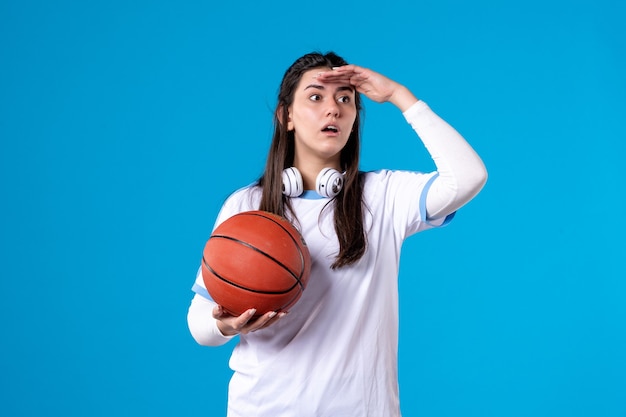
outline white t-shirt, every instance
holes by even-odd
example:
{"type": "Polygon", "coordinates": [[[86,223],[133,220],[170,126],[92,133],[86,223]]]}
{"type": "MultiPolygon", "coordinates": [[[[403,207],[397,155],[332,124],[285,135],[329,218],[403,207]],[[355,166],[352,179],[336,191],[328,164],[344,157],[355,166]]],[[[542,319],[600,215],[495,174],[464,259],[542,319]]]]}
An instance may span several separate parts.
{"type": "MultiPolygon", "coordinates": [[[[231,358],[230,365],[234,373],[229,386],[228,417],[278,417],[282,416],[313,417],[376,417],[399,416],[397,364],[398,340],[398,286],[399,258],[403,240],[411,234],[445,223],[443,218],[432,223],[426,222],[425,198],[429,185],[438,173],[423,174],[414,172],[385,170],[365,173],[364,200],[366,204],[365,227],[368,238],[367,251],[356,264],[335,270],[329,268],[339,250],[333,223],[333,204],[311,191],[298,198],[292,199],[292,205],[312,256],[312,269],[309,283],[301,298],[288,314],[270,327],[241,336],[231,358]]],[[[215,225],[241,211],[258,209],[260,189],[254,186],[240,190],[228,198],[215,225]]],[[[209,297],[199,273],[194,286],[197,296],[209,297]]]]}
{"type": "MultiPolygon", "coordinates": [[[[429,152],[437,168],[436,172],[426,174],[414,172],[386,170],[366,173],[364,186],[365,222],[368,244],[365,254],[356,264],[336,270],[329,269],[338,251],[333,222],[333,203],[312,191],[292,200],[292,205],[313,260],[310,279],[302,297],[287,315],[266,328],[240,337],[229,364],[234,372],[229,388],[228,417],[399,417],[397,365],[398,339],[398,285],[399,259],[402,243],[411,234],[444,224],[448,216],[473,198],[485,184],[487,173],[481,159],[459,133],[431,110],[424,102],[418,101],[403,113],[429,152]],[[427,210],[430,217],[440,220],[426,221],[427,210]]],[[[191,333],[199,344],[218,345],[231,340],[219,332],[210,311],[216,304],[210,299],[199,272],[193,289],[196,293],[189,308],[188,322],[191,333]]],[[[225,203],[215,225],[238,212],[259,209],[260,188],[252,186],[235,192],[225,203]]]]}

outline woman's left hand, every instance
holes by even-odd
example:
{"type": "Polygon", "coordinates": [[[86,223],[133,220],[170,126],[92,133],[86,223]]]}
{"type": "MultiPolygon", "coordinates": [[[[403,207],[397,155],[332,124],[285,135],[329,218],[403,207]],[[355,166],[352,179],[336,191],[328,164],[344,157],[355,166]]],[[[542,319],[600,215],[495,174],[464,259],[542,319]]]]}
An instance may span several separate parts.
{"type": "Polygon", "coordinates": [[[391,102],[403,111],[416,102],[417,98],[404,86],[372,70],[354,65],[344,65],[346,66],[336,67],[329,71],[322,71],[317,75],[317,79],[324,82],[345,82],[354,86],[357,91],[372,100],[379,103],[386,102],[391,102]]]}

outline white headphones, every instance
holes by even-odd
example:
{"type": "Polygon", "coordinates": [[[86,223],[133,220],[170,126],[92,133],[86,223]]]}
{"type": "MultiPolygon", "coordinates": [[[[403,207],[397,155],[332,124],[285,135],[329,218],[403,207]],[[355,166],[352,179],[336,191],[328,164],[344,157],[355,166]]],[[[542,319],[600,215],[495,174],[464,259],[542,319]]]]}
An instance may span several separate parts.
{"type": "MultiPolygon", "coordinates": [[[[318,175],[316,179],[316,191],[321,197],[333,198],[341,191],[344,181],[344,174],[332,168],[324,168],[318,175]]],[[[296,197],[301,195],[304,191],[303,180],[300,172],[294,166],[283,170],[282,176],[283,188],[283,194],[290,197],[296,197]]]]}

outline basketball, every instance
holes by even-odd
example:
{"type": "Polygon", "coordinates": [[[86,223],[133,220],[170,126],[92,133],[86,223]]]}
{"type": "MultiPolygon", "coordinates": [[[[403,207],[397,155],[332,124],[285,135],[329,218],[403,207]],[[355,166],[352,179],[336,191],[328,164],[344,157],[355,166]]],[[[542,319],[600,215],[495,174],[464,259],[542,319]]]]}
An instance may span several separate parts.
{"type": "Polygon", "coordinates": [[[250,308],[255,308],[257,317],[271,311],[286,312],[299,300],[307,284],[311,268],[311,260],[309,251],[303,238],[297,229],[286,219],[268,212],[260,211],[248,211],[235,214],[216,227],[204,247],[202,263],[202,276],[206,287],[213,300],[224,308],[230,314],[238,316],[250,308]]]}

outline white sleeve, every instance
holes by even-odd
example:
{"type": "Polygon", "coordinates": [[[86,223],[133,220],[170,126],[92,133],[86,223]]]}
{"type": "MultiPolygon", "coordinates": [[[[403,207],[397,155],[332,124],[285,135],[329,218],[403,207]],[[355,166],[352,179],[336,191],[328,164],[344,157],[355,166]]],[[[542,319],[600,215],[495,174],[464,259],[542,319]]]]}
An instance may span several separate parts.
{"type": "Polygon", "coordinates": [[[224,336],[217,326],[217,320],[212,317],[212,310],[217,304],[210,299],[208,293],[202,283],[201,269],[199,269],[193,289],[196,293],[192,299],[187,316],[188,327],[192,336],[198,344],[205,346],[219,346],[224,344],[231,340],[234,336],[224,336]]]}
{"type": "Polygon", "coordinates": [[[427,104],[422,101],[418,101],[403,113],[404,116],[418,135],[435,163],[439,174],[430,187],[426,200],[426,211],[429,219],[435,219],[444,217],[454,212],[472,199],[483,187],[487,179],[487,171],[480,157],[457,131],[432,111],[427,104]]]}

